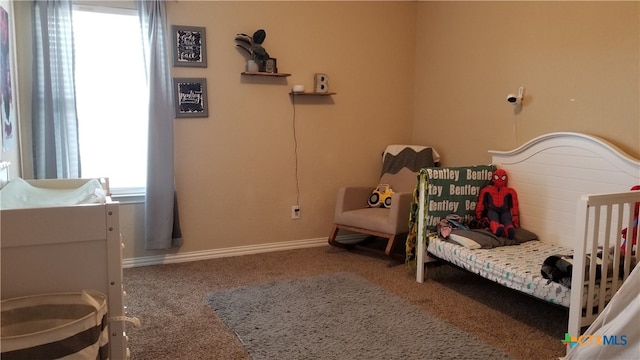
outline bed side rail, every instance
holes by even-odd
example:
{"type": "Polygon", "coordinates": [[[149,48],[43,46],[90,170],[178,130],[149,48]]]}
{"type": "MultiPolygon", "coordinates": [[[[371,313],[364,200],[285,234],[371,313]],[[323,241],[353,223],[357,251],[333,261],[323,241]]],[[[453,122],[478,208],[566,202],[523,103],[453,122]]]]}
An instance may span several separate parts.
{"type": "Polygon", "coordinates": [[[640,191],[628,191],[619,193],[584,195],[578,200],[576,218],[576,243],[574,249],[574,271],[572,271],[572,287],[569,316],[569,335],[579,337],[581,328],[592,323],[606,305],[606,300],[611,298],[618,290],[637,262],[638,258],[638,252],[633,250],[631,239],[639,236],[640,227],[634,225],[634,214],[637,204],[640,204],[640,191]],[[622,229],[626,229],[626,252],[622,248],[623,242],[622,229]],[[608,279],[610,286],[598,286],[599,283],[606,284],[608,279]],[[586,307],[582,308],[581,304],[585,303],[586,295],[586,307]],[[584,269],[579,272],[575,269],[584,269]]]}

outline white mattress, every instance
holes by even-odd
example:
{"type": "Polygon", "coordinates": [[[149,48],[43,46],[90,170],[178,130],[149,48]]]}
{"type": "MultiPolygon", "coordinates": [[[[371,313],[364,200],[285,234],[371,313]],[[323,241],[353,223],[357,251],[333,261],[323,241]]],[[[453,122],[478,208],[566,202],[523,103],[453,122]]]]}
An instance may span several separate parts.
{"type": "Polygon", "coordinates": [[[529,241],[519,245],[498,247],[490,249],[469,249],[440,239],[434,236],[429,238],[427,251],[437,257],[507,287],[564,307],[569,307],[571,292],[569,288],[554,282],[550,282],[541,276],[541,267],[545,259],[552,255],[571,255],[574,251],[564,247],[540,241],[529,241]]]}

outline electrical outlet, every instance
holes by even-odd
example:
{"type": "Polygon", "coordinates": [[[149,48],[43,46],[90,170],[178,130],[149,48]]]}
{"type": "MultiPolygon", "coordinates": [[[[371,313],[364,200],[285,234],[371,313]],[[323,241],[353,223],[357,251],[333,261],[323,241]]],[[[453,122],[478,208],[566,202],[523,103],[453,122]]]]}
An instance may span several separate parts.
{"type": "Polygon", "coordinates": [[[294,205],[292,206],[291,215],[291,219],[294,220],[300,219],[300,208],[298,205],[294,205]]]}

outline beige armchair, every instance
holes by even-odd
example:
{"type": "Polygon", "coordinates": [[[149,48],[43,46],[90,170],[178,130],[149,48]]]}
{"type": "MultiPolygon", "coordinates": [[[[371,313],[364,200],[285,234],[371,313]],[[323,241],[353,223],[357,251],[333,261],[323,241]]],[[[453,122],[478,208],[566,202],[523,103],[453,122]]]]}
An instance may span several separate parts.
{"type": "MultiPolygon", "coordinates": [[[[339,247],[348,248],[359,245],[339,242],[336,238],[340,230],[365,234],[371,237],[387,239],[384,254],[390,256],[398,239],[409,232],[409,214],[418,172],[420,168],[435,166],[439,161],[439,156],[436,151],[429,147],[410,145],[390,145],[384,150],[382,173],[378,183],[370,186],[346,187],[339,188],[334,217],[334,224],[328,239],[329,244],[339,247]],[[388,184],[393,191],[390,206],[369,207],[367,202],[378,184],[388,184]]],[[[367,248],[375,251],[375,248],[367,248]]]]}

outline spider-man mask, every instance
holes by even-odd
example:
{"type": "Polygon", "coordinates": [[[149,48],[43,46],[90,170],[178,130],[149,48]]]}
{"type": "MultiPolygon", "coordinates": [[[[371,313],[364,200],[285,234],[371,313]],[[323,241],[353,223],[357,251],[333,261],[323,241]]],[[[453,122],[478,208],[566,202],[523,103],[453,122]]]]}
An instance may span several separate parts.
{"type": "Polygon", "coordinates": [[[499,169],[494,172],[493,177],[493,185],[499,188],[506,187],[508,181],[508,177],[505,170],[501,169],[499,169]]]}

